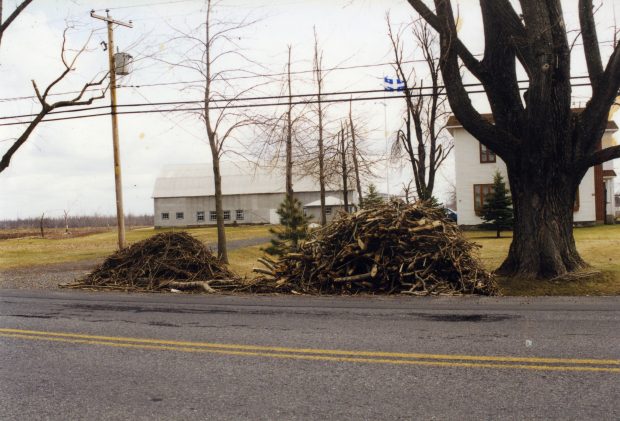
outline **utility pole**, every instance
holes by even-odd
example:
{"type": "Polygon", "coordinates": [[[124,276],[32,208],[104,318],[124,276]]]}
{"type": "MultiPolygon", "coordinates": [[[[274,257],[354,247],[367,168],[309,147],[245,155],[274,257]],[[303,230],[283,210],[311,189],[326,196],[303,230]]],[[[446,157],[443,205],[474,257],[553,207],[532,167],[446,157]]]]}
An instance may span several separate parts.
{"type": "Polygon", "coordinates": [[[123,205],[122,184],[119,143],[116,101],[116,69],[114,55],[113,24],[133,28],[131,21],[127,23],[115,20],[111,17],[108,10],[106,10],[106,16],[97,15],[93,9],[89,15],[96,19],[102,20],[107,23],[108,45],[107,47],[109,62],[111,101],[111,117],[112,125],[113,147],[115,185],[118,235],[118,243],[119,249],[125,248],[125,229],[123,205]]]}

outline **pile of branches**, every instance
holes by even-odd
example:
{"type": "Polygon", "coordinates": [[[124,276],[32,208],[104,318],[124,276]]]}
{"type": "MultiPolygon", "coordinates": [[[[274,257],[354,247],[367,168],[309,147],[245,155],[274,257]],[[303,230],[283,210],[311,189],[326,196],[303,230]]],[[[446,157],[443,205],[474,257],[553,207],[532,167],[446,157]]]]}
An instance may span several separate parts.
{"type": "Polygon", "coordinates": [[[130,291],[158,291],[167,289],[188,290],[196,289],[211,292],[218,290],[234,290],[242,285],[239,277],[218,260],[201,241],[184,232],[171,232],[158,234],[119,251],[110,256],[90,274],[75,283],[62,285],[71,288],[108,289],[130,291]]]}
{"type": "Polygon", "coordinates": [[[256,291],[311,293],[315,294],[396,293],[416,295],[449,295],[472,294],[497,295],[497,288],[493,278],[482,266],[474,253],[477,246],[466,239],[456,224],[447,218],[443,210],[424,202],[410,204],[395,201],[351,214],[342,214],[330,224],[312,233],[309,240],[302,244],[299,252],[287,254],[275,261],[265,258],[258,260],[266,267],[253,269],[261,275],[251,288],[256,291]]]}

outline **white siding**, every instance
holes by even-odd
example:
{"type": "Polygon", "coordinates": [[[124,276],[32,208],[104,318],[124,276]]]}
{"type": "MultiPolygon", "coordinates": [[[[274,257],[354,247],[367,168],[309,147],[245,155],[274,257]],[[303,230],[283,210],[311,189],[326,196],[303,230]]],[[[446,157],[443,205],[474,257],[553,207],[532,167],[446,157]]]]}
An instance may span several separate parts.
{"type": "MultiPolygon", "coordinates": [[[[474,212],[474,196],[473,185],[478,184],[491,184],[496,170],[501,171],[508,185],[506,165],[498,156],[496,163],[480,163],[479,143],[472,135],[462,128],[456,128],[452,130],[455,146],[456,184],[458,223],[462,225],[477,225],[483,222],[474,212]]],[[[579,188],[580,207],[574,215],[575,222],[595,222],[594,172],[591,167],[584,177],[579,188]]]]}

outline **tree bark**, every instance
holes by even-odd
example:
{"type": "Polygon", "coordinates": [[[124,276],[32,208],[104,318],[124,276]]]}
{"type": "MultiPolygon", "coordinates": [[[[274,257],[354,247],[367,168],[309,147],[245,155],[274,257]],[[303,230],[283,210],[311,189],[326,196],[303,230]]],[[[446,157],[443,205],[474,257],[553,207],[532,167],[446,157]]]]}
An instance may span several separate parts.
{"type": "Polygon", "coordinates": [[[513,203],[514,217],[513,239],[506,259],[497,271],[499,275],[529,278],[553,278],[586,267],[576,248],[573,233],[573,211],[576,193],[581,178],[564,171],[553,174],[542,174],[528,165],[520,170],[508,168],[508,175],[513,203]]]}
{"type": "Polygon", "coordinates": [[[220,163],[219,156],[215,153],[213,153],[213,167],[214,179],[215,201],[218,245],[217,254],[219,261],[227,264],[229,263],[227,253],[227,245],[225,231],[225,226],[223,205],[221,180],[220,163]]]}

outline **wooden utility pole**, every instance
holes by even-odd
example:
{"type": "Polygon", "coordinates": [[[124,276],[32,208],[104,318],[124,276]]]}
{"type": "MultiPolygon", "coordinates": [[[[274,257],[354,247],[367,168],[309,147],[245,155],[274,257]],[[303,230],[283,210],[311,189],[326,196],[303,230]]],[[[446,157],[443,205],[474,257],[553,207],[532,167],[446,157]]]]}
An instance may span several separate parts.
{"type": "Polygon", "coordinates": [[[125,229],[123,205],[121,169],[120,158],[118,128],[116,102],[116,69],[114,55],[113,24],[133,28],[131,21],[127,23],[115,20],[111,17],[108,9],[105,16],[96,15],[94,9],[90,15],[94,18],[107,22],[108,46],[107,46],[109,62],[111,101],[111,113],[113,144],[114,168],[117,217],[118,239],[119,250],[125,247],[125,229]]]}

